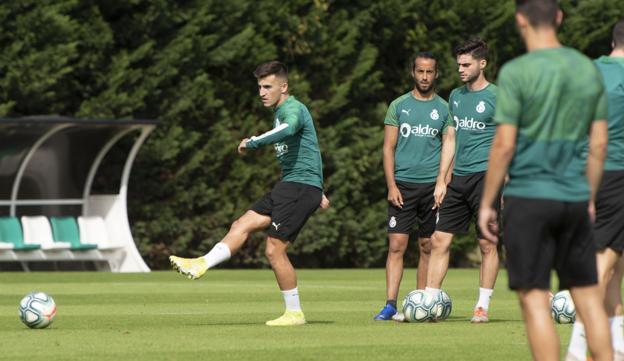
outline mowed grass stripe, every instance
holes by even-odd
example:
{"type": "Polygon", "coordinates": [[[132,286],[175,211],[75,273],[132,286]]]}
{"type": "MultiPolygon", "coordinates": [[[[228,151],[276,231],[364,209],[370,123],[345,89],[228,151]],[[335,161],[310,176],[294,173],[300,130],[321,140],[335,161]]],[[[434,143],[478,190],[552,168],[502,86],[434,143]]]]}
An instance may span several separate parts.
{"type": "MultiPolygon", "coordinates": [[[[84,272],[64,273],[0,273],[0,336],[1,358],[9,360],[30,360],[44,357],[48,360],[175,360],[191,358],[217,360],[404,360],[481,360],[486,359],[527,360],[530,356],[515,294],[506,289],[506,275],[501,273],[491,305],[491,324],[473,325],[468,322],[477,296],[478,270],[451,270],[445,281],[445,289],[453,300],[453,313],[448,321],[425,324],[401,324],[394,322],[373,322],[372,317],[383,305],[385,298],[385,278],[383,269],[367,270],[298,270],[302,303],[310,324],[295,328],[271,328],[264,325],[266,320],[279,316],[283,310],[283,302],[270,270],[211,270],[202,280],[190,281],[172,272],[154,272],[147,274],[119,274],[84,272]],[[28,330],[19,321],[17,315],[18,302],[23,295],[35,288],[50,293],[58,303],[58,316],[49,330],[28,330]]],[[[415,287],[415,270],[406,270],[401,289],[401,297],[415,287]]],[[[560,325],[558,329],[565,344],[571,330],[570,326],[560,325]]]]}

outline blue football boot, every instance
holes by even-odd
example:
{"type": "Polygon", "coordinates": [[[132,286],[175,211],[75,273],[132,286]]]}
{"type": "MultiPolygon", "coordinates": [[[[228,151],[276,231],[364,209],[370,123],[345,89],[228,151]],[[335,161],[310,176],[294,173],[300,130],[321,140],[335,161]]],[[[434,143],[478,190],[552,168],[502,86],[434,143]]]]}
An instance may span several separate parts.
{"type": "Polygon", "coordinates": [[[396,308],[389,304],[386,304],[382,310],[374,317],[374,320],[383,321],[392,320],[392,316],[394,316],[397,312],[396,308]]]}

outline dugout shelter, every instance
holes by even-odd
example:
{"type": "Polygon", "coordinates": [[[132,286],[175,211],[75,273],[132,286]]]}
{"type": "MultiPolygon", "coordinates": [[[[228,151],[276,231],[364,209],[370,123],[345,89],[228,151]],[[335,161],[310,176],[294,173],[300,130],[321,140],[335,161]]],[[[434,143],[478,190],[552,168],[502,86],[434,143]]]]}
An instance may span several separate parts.
{"type": "Polygon", "coordinates": [[[117,272],[148,272],[149,268],[140,255],[133,239],[128,218],[127,206],[128,184],[133,164],[140,148],[158,122],[150,120],[92,120],[61,117],[37,116],[11,119],[0,118],[0,262],[17,264],[26,271],[37,265],[83,264],[87,268],[117,272]]]}

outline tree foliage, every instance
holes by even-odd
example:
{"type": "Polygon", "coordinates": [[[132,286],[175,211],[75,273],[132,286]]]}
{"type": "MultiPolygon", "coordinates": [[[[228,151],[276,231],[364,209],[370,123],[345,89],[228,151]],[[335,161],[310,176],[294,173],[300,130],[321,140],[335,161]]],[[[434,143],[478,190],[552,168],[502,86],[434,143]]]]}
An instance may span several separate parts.
{"type": "MultiPolygon", "coordinates": [[[[0,3],[0,116],[55,114],[89,118],[153,118],[162,122],[141,151],[131,179],[130,215],[139,249],[152,267],[161,267],[170,253],[195,256],[207,251],[224,236],[230,224],[279,179],[279,169],[270,148],[240,158],[235,151],[239,140],[271,128],[271,113],[263,108],[257,98],[253,68],[262,62],[279,58],[290,66],[290,91],[309,106],[315,120],[323,154],[326,190],[333,207],[312,217],[290,251],[298,266],[364,267],[384,265],[386,250],[386,190],[382,167],[383,118],[389,102],[412,87],[408,72],[409,57],[417,50],[431,50],[440,57],[439,93],[445,97],[459,84],[452,48],[470,36],[482,36],[492,48],[487,76],[493,81],[503,63],[525,51],[514,29],[513,1],[487,0],[335,0],[291,1],[145,0],[107,1],[97,0],[28,0],[0,3]]],[[[560,35],[564,42],[594,57],[609,52],[611,28],[622,14],[620,0],[574,1],[561,1],[567,16],[560,35]]],[[[257,233],[231,262],[232,266],[264,266],[262,235],[257,233]]],[[[473,236],[459,238],[453,245],[453,258],[457,265],[475,245],[473,236]]]]}

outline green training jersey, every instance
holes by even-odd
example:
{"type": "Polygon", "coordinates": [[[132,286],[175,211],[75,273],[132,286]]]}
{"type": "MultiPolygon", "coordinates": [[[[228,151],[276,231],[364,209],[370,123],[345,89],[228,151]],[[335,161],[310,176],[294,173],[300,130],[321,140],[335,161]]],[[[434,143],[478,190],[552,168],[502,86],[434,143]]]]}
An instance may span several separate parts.
{"type": "Polygon", "coordinates": [[[491,146],[496,126],[493,120],[496,98],[497,86],[489,83],[484,89],[477,91],[470,91],[465,85],[453,90],[449,98],[450,113],[455,125],[456,133],[456,148],[454,162],[453,174],[463,176],[486,171],[491,146]]]}
{"type": "Polygon", "coordinates": [[[275,109],[274,129],[259,136],[252,137],[247,143],[247,148],[254,149],[273,143],[282,172],[282,180],[307,184],[323,189],[322,161],[316,133],[312,118],[308,110],[304,104],[296,100],[294,96],[290,96],[275,109]]]}
{"type": "Polygon", "coordinates": [[[395,180],[416,183],[430,183],[436,180],[439,168],[442,135],[445,131],[449,121],[448,114],[448,104],[436,94],[431,100],[424,101],[415,98],[411,91],[396,99],[389,105],[384,124],[397,127],[399,132],[395,152],[395,180]]]}
{"type": "Polygon", "coordinates": [[[595,63],[602,74],[608,100],[608,131],[609,135],[608,142],[608,152],[605,164],[605,170],[624,170],[624,58],[603,56],[596,60],[595,63]]]}
{"type": "Polygon", "coordinates": [[[586,176],[586,153],[585,148],[591,121],[607,118],[607,101],[601,75],[590,59],[573,49],[564,47],[532,51],[505,64],[500,73],[498,81],[499,88],[495,119],[497,123],[514,125],[518,128],[515,152],[509,168],[510,179],[504,193],[513,196],[573,202],[589,200],[589,188],[586,176]]]}

